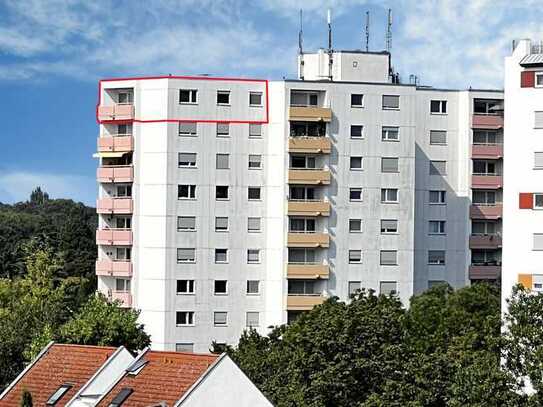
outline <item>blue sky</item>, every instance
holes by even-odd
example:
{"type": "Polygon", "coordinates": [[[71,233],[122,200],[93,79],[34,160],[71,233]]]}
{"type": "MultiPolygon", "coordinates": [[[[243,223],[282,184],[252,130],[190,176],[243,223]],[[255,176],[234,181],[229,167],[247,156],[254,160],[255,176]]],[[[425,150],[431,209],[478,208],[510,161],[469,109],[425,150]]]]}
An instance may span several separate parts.
{"type": "Polygon", "coordinates": [[[41,185],[54,197],[67,197],[94,205],[96,190],[94,153],[98,131],[94,116],[97,80],[104,77],[169,74],[197,74],[202,73],[278,79],[295,76],[299,7],[304,8],[304,46],[307,51],[326,45],[326,8],[332,8],[335,47],[345,49],[363,47],[363,27],[366,10],[371,12],[371,50],[382,50],[384,46],[387,7],[393,8],[393,64],[405,80],[415,73],[423,84],[444,87],[502,88],[503,58],[508,54],[513,38],[543,39],[543,13],[538,0],[528,0],[512,2],[499,0],[413,0],[380,1],[348,0],[251,0],[92,0],[0,0],[0,85],[3,103],[0,110],[3,132],[0,137],[0,203],[25,200],[35,185],[41,185]]]}

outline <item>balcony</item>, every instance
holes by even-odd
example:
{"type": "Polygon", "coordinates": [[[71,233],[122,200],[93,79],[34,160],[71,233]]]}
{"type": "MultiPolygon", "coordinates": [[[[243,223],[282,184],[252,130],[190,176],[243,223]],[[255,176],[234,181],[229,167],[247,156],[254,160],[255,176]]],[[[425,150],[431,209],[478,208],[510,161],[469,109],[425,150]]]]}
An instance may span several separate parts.
{"type": "Polygon", "coordinates": [[[132,277],[133,268],[132,263],[128,260],[113,260],[106,259],[102,260],[96,260],[96,275],[99,276],[125,277],[132,277]]]}
{"type": "Polygon", "coordinates": [[[98,152],[132,152],[134,148],[133,136],[129,135],[123,136],[115,136],[99,137],[97,141],[97,148],[98,152]]]}
{"type": "Polygon", "coordinates": [[[330,184],[330,171],[327,169],[309,169],[297,168],[295,169],[289,169],[288,179],[288,183],[291,184],[316,185],[326,185],[330,184]]]}
{"type": "Polygon", "coordinates": [[[119,121],[134,120],[134,108],[133,104],[117,104],[110,106],[98,106],[98,121],[119,121]]]}
{"type": "Polygon", "coordinates": [[[469,265],[469,280],[499,280],[501,275],[501,265],[469,265]]]}
{"type": "Polygon", "coordinates": [[[323,303],[325,299],[322,295],[318,294],[297,295],[293,295],[289,294],[287,297],[287,311],[299,311],[310,310],[314,307],[323,303]]]}
{"type": "Polygon", "coordinates": [[[503,207],[501,203],[493,205],[472,204],[470,208],[470,219],[499,219],[502,217],[503,207]]]}
{"type": "Polygon", "coordinates": [[[472,144],[472,158],[477,159],[498,159],[503,157],[503,144],[472,144]]]}
{"type": "Polygon", "coordinates": [[[503,179],[502,175],[492,174],[472,174],[472,188],[479,189],[497,189],[502,188],[503,183],[503,179]]]}
{"type": "Polygon", "coordinates": [[[471,234],[469,241],[469,249],[499,249],[502,245],[502,237],[496,234],[494,235],[477,235],[471,234]]]}
{"type": "Polygon", "coordinates": [[[327,122],[331,122],[332,116],[332,109],[324,107],[304,106],[291,106],[289,109],[289,120],[294,121],[327,122]]]}
{"type": "Polygon", "coordinates": [[[289,137],[289,152],[297,153],[318,154],[329,154],[331,151],[331,142],[330,138],[326,137],[289,137]]]}
{"type": "Polygon", "coordinates": [[[103,198],[97,200],[97,205],[96,212],[99,214],[132,214],[133,210],[133,202],[132,198],[128,197],[116,198],[103,198]]]}
{"type": "Polygon", "coordinates": [[[133,239],[132,231],[129,229],[98,229],[96,233],[96,243],[99,245],[116,245],[127,246],[132,245],[133,239]]]}
{"type": "Polygon", "coordinates": [[[133,166],[129,165],[125,165],[123,166],[100,166],[97,170],[97,178],[98,182],[109,183],[122,183],[133,182],[134,176],[133,166]]]}
{"type": "Polygon", "coordinates": [[[287,266],[287,278],[292,279],[329,279],[329,267],[327,264],[313,263],[289,263],[287,266]]]}
{"type": "Polygon", "coordinates": [[[124,291],[111,291],[109,298],[112,301],[117,300],[121,302],[121,307],[126,308],[130,308],[132,305],[132,296],[130,292],[124,291]]]}
{"type": "Polygon", "coordinates": [[[494,114],[474,114],[472,117],[472,128],[477,129],[498,129],[503,128],[504,124],[504,120],[503,116],[494,114]]]}
{"type": "Polygon", "coordinates": [[[288,216],[330,216],[330,202],[326,201],[316,200],[288,200],[288,216]]]}
{"type": "Polygon", "coordinates": [[[329,248],[329,237],[328,233],[318,232],[288,232],[287,247],[302,248],[329,248]]]}

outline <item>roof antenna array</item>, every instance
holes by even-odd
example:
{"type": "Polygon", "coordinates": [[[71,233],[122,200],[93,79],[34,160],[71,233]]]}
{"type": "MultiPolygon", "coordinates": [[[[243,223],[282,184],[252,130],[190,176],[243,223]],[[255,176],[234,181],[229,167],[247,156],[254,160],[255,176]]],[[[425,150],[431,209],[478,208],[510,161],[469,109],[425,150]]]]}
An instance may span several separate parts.
{"type": "Polygon", "coordinates": [[[365,44],[366,52],[370,51],[369,50],[369,41],[370,33],[369,29],[370,25],[370,14],[368,10],[366,13],[366,17],[365,36],[365,44]]]}
{"type": "Polygon", "coordinates": [[[390,8],[388,10],[387,28],[386,39],[386,51],[390,53],[392,45],[392,12],[390,8]]]}
{"type": "Polygon", "coordinates": [[[329,78],[332,82],[333,78],[332,69],[333,59],[332,40],[332,36],[331,15],[331,11],[329,8],[327,12],[328,34],[328,40],[329,72],[329,78]]]}
{"type": "Polygon", "coordinates": [[[299,39],[298,37],[299,43],[299,54],[302,55],[303,53],[303,13],[302,9],[300,9],[299,18],[300,16],[300,20],[299,39]]]}

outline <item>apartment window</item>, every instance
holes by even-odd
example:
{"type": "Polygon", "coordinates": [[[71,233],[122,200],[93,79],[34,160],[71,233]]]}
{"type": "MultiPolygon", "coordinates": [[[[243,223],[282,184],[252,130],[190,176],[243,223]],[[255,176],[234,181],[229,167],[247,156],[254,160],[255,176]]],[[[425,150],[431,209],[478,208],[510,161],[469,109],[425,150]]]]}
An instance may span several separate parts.
{"type": "Polygon", "coordinates": [[[260,124],[249,124],[249,137],[252,138],[260,138],[262,135],[262,125],[260,124]]]}
{"type": "Polygon", "coordinates": [[[533,196],[534,201],[533,208],[536,209],[543,209],[543,194],[539,193],[535,193],[533,196]]]}
{"type": "Polygon", "coordinates": [[[228,217],[216,217],[215,220],[215,231],[220,232],[228,231],[228,226],[229,220],[228,222],[228,217]]]}
{"type": "Polygon", "coordinates": [[[247,252],[247,263],[250,264],[256,264],[260,263],[260,250],[258,249],[248,249],[247,252]]]}
{"type": "Polygon", "coordinates": [[[445,234],[445,221],[439,220],[431,220],[433,221],[429,221],[429,234],[445,234]]]}
{"type": "Polygon", "coordinates": [[[223,153],[220,153],[216,154],[216,169],[229,169],[229,154],[223,153]]]}
{"type": "Polygon", "coordinates": [[[257,327],[259,326],[259,313],[257,312],[247,312],[246,315],[246,326],[250,328],[257,327]]]}
{"type": "Polygon", "coordinates": [[[196,185],[178,185],[178,199],[195,199],[196,197],[196,185]]]}
{"type": "Polygon", "coordinates": [[[496,175],[497,171],[496,170],[496,164],[494,161],[478,160],[473,160],[473,172],[474,174],[485,175],[496,175]]]}
{"type": "Polygon", "coordinates": [[[227,326],[227,312],[219,311],[221,312],[214,312],[214,325],[217,326],[227,326]]]}
{"type": "Polygon", "coordinates": [[[249,105],[252,106],[262,106],[262,93],[260,92],[250,92],[249,95],[249,105]]]}
{"type": "Polygon", "coordinates": [[[316,223],[315,219],[311,218],[297,218],[289,217],[289,232],[303,232],[308,233],[315,232],[316,228],[316,223]]]}
{"type": "Polygon", "coordinates": [[[429,193],[429,203],[432,204],[445,204],[446,202],[446,191],[440,190],[430,190],[429,193]]]}
{"type": "Polygon", "coordinates": [[[177,294],[194,294],[195,292],[195,281],[193,280],[177,280],[176,285],[176,290],[177,294]]]}
{"type": "Polygon", "coordinates": [[[197,134],[197,123],[179,123],[179,136],[196,136],[197,134]]]}
{"type": "MultiPolygon", "coordinates": [[[[131,258],[131,248],[126,248],[118,247],[117,246],[115,255],[115,260],[130,260],[131,258]]],[[[112,257],[112,253],[108,253],[108,256],[112,257]]]]}
{"type": "Polygon", "coordinates": [[[480,145],[490,145],[497,144],[497,138],[498,140],[497,132],[494,130],[474,130],[473,133],[473,144],[480,145]]]}
{"type": "Polygon", "coordinates": [[[379,291],[381,295],[389,296],[398,294],[397,293],[397,282],[395,281],[384,281],[380,282],[380,291],[379,291]]]}
{"type": "Polygon", "coordinates": [[[352,233],[358,233],[362,232],[362,223],[361,219],[349,219],[349,232],[352,233]]]}
{"type": "Polygon", "coordinates": [[[220,105],[229,105],[230,103],[230,91],[223,91],[219,90],[218,92],[217,90],[217,104],[220,105]]]}
{"type": "Polygon", "coordinates": [[[363,107],[363,95],[361,94],[351,94],[351,107],[363,107]]]}
{"type": "Polygon", "coordinates": [[[114,227],[118,229],[131,229],[131,218],[129,217],[117,217],[115,220],[115,225],[114,227]]]}
{"type": "Polygon", "coordinates": [[[398,189],[384,188],[385,189],[381,189],[381,202],[384,203],[397,203],[398,201],[398,189]]]}
{"type": "Polygon", "coordinates": [[[259,280],[247,280],[246,293],[250,295],[254,295],[259,294],[259,280]]]}
{"type": "Polygon", "coordinates": [[[496,223],[493,221],[474,221],[476,220],[472,221],[472,234],[475,235],[495,235],[496,233],[496,223]]]}
{"type": "Polygon", "coordinates": [[[543,233],[534,233],[533,236],[533,250],[538,250],[536,251],[543,250],[543,233]]]}
{"type": "Polygon", "coordinates": [[[182,104],[196,104],[197,102],[197,90],[193,89],[180,89],[179,94],[179,103],[182,104]]]}
{"type": "Polygon", "coordinates": [[[290,121],[290,137],[324,137],[326,134],[326,122],[298,122],[290,121]]]}
{"type": "Polygon", "coordinates": [[[400,107],[400,96],[396,95],[383,95],[382,98],[382,108],[385,109],[399,109],[400,107]]]}
{"type": "Polygon", "coordinates": [[[195,153],[179,153],[178,156],[178,166],[181,167],[196,167],[196,160],[197,154],[195,153]]]}
{"type": "Polygon", "coordinates": [[[216,129],[216,133],[217,137],[229,137],[230,131],[230,127],[229,123],[217,123],[216,129]]]}
{"type": "Polygon", "coordinates": [[[388,157],[383,157],[381,160],[381,171],[384,173],[395,173],[399,172],[399,160],[398,158],[388,157]]]}
{"type": "Polygon", "coordinates": [[[193,326],[195,323],[194,312],[192,311],[180,311],[176,312],[176,325],[181,326],[193,326]]]}
{"type": "Polygon", "coordinates": [[[538,169],[539,169],[543,168],[543,152],[535,152],[534,155],[534,167],[538,169]]]}
{"type": "Polygon", "coordinates": [[[219,200],[227,200],[229,196],[229,188],[228,186],[224,186],[220,185],[222,186],[216,186],[216,199],[219,200]]]}
{"type": "Polygon", "coordinates": [[[535,129],[539,129],[543,128],[543,111],[535,111],[534,114],[534,127],[535,129]]]}
{"type": "Polygon", "coordinates": [[[261,230],[261,218],[259,217],[249,217],[248,220],[248,232],[260,232],[261,230]]]}
{"type": "Polygon", "coordinates": [[[349,257],[348,259],[351,264],[361,263],[362,259],[362,257],[361,250],[349,250],[348,255],[349,253],[349,257]]]}
{"type": "Polygon", "coordinates": [[[178,225],[177,224],[178,231],[192,231],[196,230],[196,217],[194,216],[181,216],[177,218],[178,222],[177,221],[178,225]]]}
{"type": "Polygon", "coordinates": [[[117,127],[117,135],[122,136],[127,135],[131,135],[132,133],[132,125],[130,124],[118,124],[117,127]]]}
{"type": "Polygon", "coordinates": [[[315,264],[317,260],[316,252],[314,249],[294,248],[288,248],[288,262],[292,264],[315,264]]]}
{"type": "Polygon", "coordinates": [[[227,253],[227,249],[221,248],[219,249],[215,249],[215,263],[226,263],[228,262],[227,253]]]}
{"type": "Polygon", "coordinates": [[[46,402],[45,405],[49,406],[49,405],[53,406],[57,404],[57,402],[74,386],[71,384],[67,383],[61,385],[49,398],[46,402]]]}
{"type": "Polygon", "coordinates": [[[180,352],[193,353],[194,351],[194,344],[192,343],[176,343],[176,352],[180,352]]]}
{"type": "Polygon", "coordinates": [[[122,91],[117,94],[117,102],[120,104],[132,104],[133,102],[133,94],[130,92],[126,91],[122,91]]]}
{"type": "Polygon", "coordinates": [[[249,155],[248,164],[249,169],[261,169],[262,167],[262,156],[260,155],[249,155]]]}
{"type": "Polygon", "coordinates": [[[446,131],[438,130],[431,130],[430,133],[430,144],[433,145],[446,145],[447,141],[447,133],[446,131]]]}
{"type": "Polygon", "coordinates": [[[380,253],[380,265],[397,265],[397,251],[393,250],[382,250],[380,253]]]}
{"type": "Polygon", "coordinates": [[[295,91],[291,91],[290,98],[290,106],[318,106],[318,96],[316,93],[304,92],[295,91]]]}
{"type": "Polygon", "coordinates": [[[118,185],[116,189],[115,196],[118,197],[131,197],[132,195],[132,189],[131,185],[118,185]]]}
{"type": "Polygon", "coordinates": [[[500,261],[497,252],[494,250],[471,250],[472,265],[499,265],[500,261]]]}
{"type": "Polygon", "coordinates": [[[248,187],[248,199],[251,200],[260,200],[261,198],[261,188],[259,187],[248,187]]]}
{"type": "Polygon", "coordinates": [[[446,114],[447,112],[447,101],[445,100],[431,100],[430,105],[430,110],[432,114],[446,114]]]}
{"type": "Polygon", "coordinates": [[[399,127],[382,127],[382,141],[399,141],[399,127]]]}
{"type": "Polygon", "coordinates": [[[359,139],[363,137],[363,126],[361,125],[351,125],[350,128],[350,137],[354,139],[359,139]]]}
{"type": "Polygon", "coordinates": [[[349,281],[348,284],[348,288],[349,296],[355,295],[357,292],[361,290],[361,282],[359,281],[349,281]]]}
{"type": "Polygon", "coordinates": [[[291,168],[307,168],[311,169],[316,167],[316,158],[312,156],[308,156],[302,155],[304,156],[291,156],[290,161],[291,159],[291,168]]]}
{"type": "Polygon", "coordinates": [[[116,291],[123,292],[130,292],[130,288],[131,280],[129,279],[125,279],[117,278],[115,279],[116,287],[116,291]]]}
{"type": "Polygon", "coordinates": [[[362,170],[362,157],[358,156],[354,156],[356,157],[350,157],[350,169],[353,170],[362,170]]]}
{"type": "Polygon", "coordinates": [[[446,161],[430,161],[429,166],[429,174],[432,175],[439,175],[443,176],[446,175],[446,161]]]}
{"type": "Polygon", "coordinates": [[[227,280],[215,280],[214,283],[214,294],[222,295],[227,294],[227,280]]]}
{"type": "Polygon", "coordinates": [[[445,251],[443,250],[431,250],[429,251],[428,252],[428,264],[431,265],[445,265],[445,251]]]}
{"type": "Polygon", "coordinates": [[[472,192],[472,198],[473,204],[480,205],[484,205],[491,206],[496,204],[496,191],[474,190],[472,192]]]}
{"type": "Polygon", "coordinates": [[[543,87],[543,73],[541,72],[536,72],[535,75],[535,87],[543,87]]]}
{"type": "Polygon", "coordinates": [[[315,188],[311,187],[297,187],[291,186],[289,190],[289,199],[292,200],[315,200],[316,198],[315,188]]]}
{"type": "Polygon", "coordinates": [[[195,249],[193,248],[178,248],[177,251],[177,262],[180,263],[194,263],[195,261],[195,249]]]}
{"type": "Polygon", "coordinates": [[[350,188],[349,193],[350,194],[349,197],[350,201],[361,201],[362,199],[362,188],[350,188]]]}
{"type": "Polygon", "coordinates": [[[318,291],[316,289],[316,282],[313,280],[288,280],[288,294],[301,295],[309,295],[318,294],[318,291]]]}
{"type": "Polygon", "coordinates": [[[396,220],[388,219],[390,220],[384,219],[382,220],[381,221],[381,233],[384,234],[396,234],[398,231],[398,221],[396,220]]]}

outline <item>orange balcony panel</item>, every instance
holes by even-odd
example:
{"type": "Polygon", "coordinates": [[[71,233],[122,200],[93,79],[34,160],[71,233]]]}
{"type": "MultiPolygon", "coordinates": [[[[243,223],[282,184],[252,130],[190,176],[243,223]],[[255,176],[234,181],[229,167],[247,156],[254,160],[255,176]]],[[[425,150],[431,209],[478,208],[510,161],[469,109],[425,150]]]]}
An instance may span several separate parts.
{"type": "Polygon", "coordinates": [[[330,184],[330,171],[326,169],[290,169],[289,171],[288,180],[289,184],[319,185],[326,185],[330,184]]]}
{"type": "Polygon", "coordinates": [[[472,158],[479,159],[497,159],[503,157],[503,145],[499,144],[491,144],[487,145],[472,145],[472,158]]]}
{"type": "Polygon", "coordinates": [[[120,291],[112,291],[110,296],[110,300],[117,300],[121,302],[121,307],[126,308],[130,308],[132,305],[132,296],[130,292],[120,291]]]}
{"type": "Polygon", "coordinates": [[[293,216],[330,216],[330,202],[326,201],[304,201],[288,200],[288,215],[293,216]]]}
{"type": "Polygon", "coordinates": [[[471,235],[469,241],[469,245],[470,249],[496,249],[502,247],[502,240],[501,236],[497,235],[471,235]]]}
{"type": "Polygon", "coordinates": [[[294,121],[308,121],[315,122],[319,121],[326,122],[331,122],[332,116],[332,111],[330,108],[322,107],[307,106],[307,107],[300,106],[294,107],[294,106],[289,108],[289,120],[294,121]]]}
{"type": "Polygon", "coordinates": [[[114,117],[114,113],[115,109],[114,106],[99,106],[98,109],[98,119],[102,121],[103,120],[110,120],[114,117]]]}
{"type": "Polygon", "coordinates": [[[128,260],[121,261],[119,260],[104,260],[96,260],[96,275],[99,276],[127,277],[131,277],[133,272],[133,268],[132,263],[128,260]]]}
{"type": "Polygon", "coordinates": [[[326,137],[291,137],[289,140],[289,152],[300,153],[308,153],[320,154],[318,153],[329,154],[331,151],[331,142],[330,138],[326,137]]]}
{"type": "Polygon", "coordinates": [[[493,265],[470,265],[469,268],[469,280],[496,280],[500,279],[501,273],[501,266],[493,265]]]}
{"type": "Polygon", "coordinates": [[[323,303],[325,299],[322,295],[287,295],[287,310],[292,311],[298,310],[302,311],[306,310],[310,310],[314,307],[323,303]]]}
{"type": "Polygon", "coordinates": [[[100,214],[131,214],[133,211],[133,202],[132,198],[126,198],[104,198],[97,200],[97,206],[96,211],[100,214]]]}
{"type": "Polygon", "coordinates": [[[329,235],[326,233],[306,233],[288,232],[288,238],[287,243],[288,247],[312,248],[316,248],[320,247],[325,248],[329,247],[329,235]]]}
{"type": "Polygon", "coordinates": [[[501,219],[503,210],[502,204],[498,204],[490,206],[491,205],[481,205],[473,204],[470,208],[470,219],[501,219]]]}
{"type": "Polygon", "coordinates": [[[97,143],[97,147],[99,152],[130,152],[134,150],[133,143],[133,136],[116,136],[112,137],[108,136],[109,137],[99,137],[97,143]]]}
{"type": "Polygon", "coordinates": [[[97,169],[97,178],[98,182],[111,183],[122,183],[133,182],[134,178],[134,172],[132,166],[102,166],[97,169]]]}
{"type": "Polygon", "coordinates": [[[518,274],[518,283],[522,285],[525,288],[529,290],[531,290],[533,286],[533,276],[530,274],[518,274]]]}
{"type": "Polygon", "coordinates": [[[472,175],[472,188],[483,189],[497,189],[502,188],[503,183],[503,179],[502,175],[472,175]]]}
{"type": "Polygon", "coordinates": [[[96,241],[98,245],[121,245],[123,246],[132,245],[133,241],[132,231],[127,229],[98,229],[96,235],[96,241]]]}
{"type": "Polygon", "coordinates": [[[134,106],[131,104],[117,104],[110,106],[98,106],[98,119],[101,121],[109,121],[134,120],[134,106]]]}
{"type": "Polygon", "coordinates": [[[302,264],[291,263],[287,265],[287,278],[292,279],[329,279],[329,266],[325,264],[302,264]]]}
{"type": "Polygon", "coordinates": [[[503,116],[497,115],[486,115],[474,114],[472,117],[472,128],[481,129],[498,129],[503,128],[504,124],[504,120],[503,116]]]}

